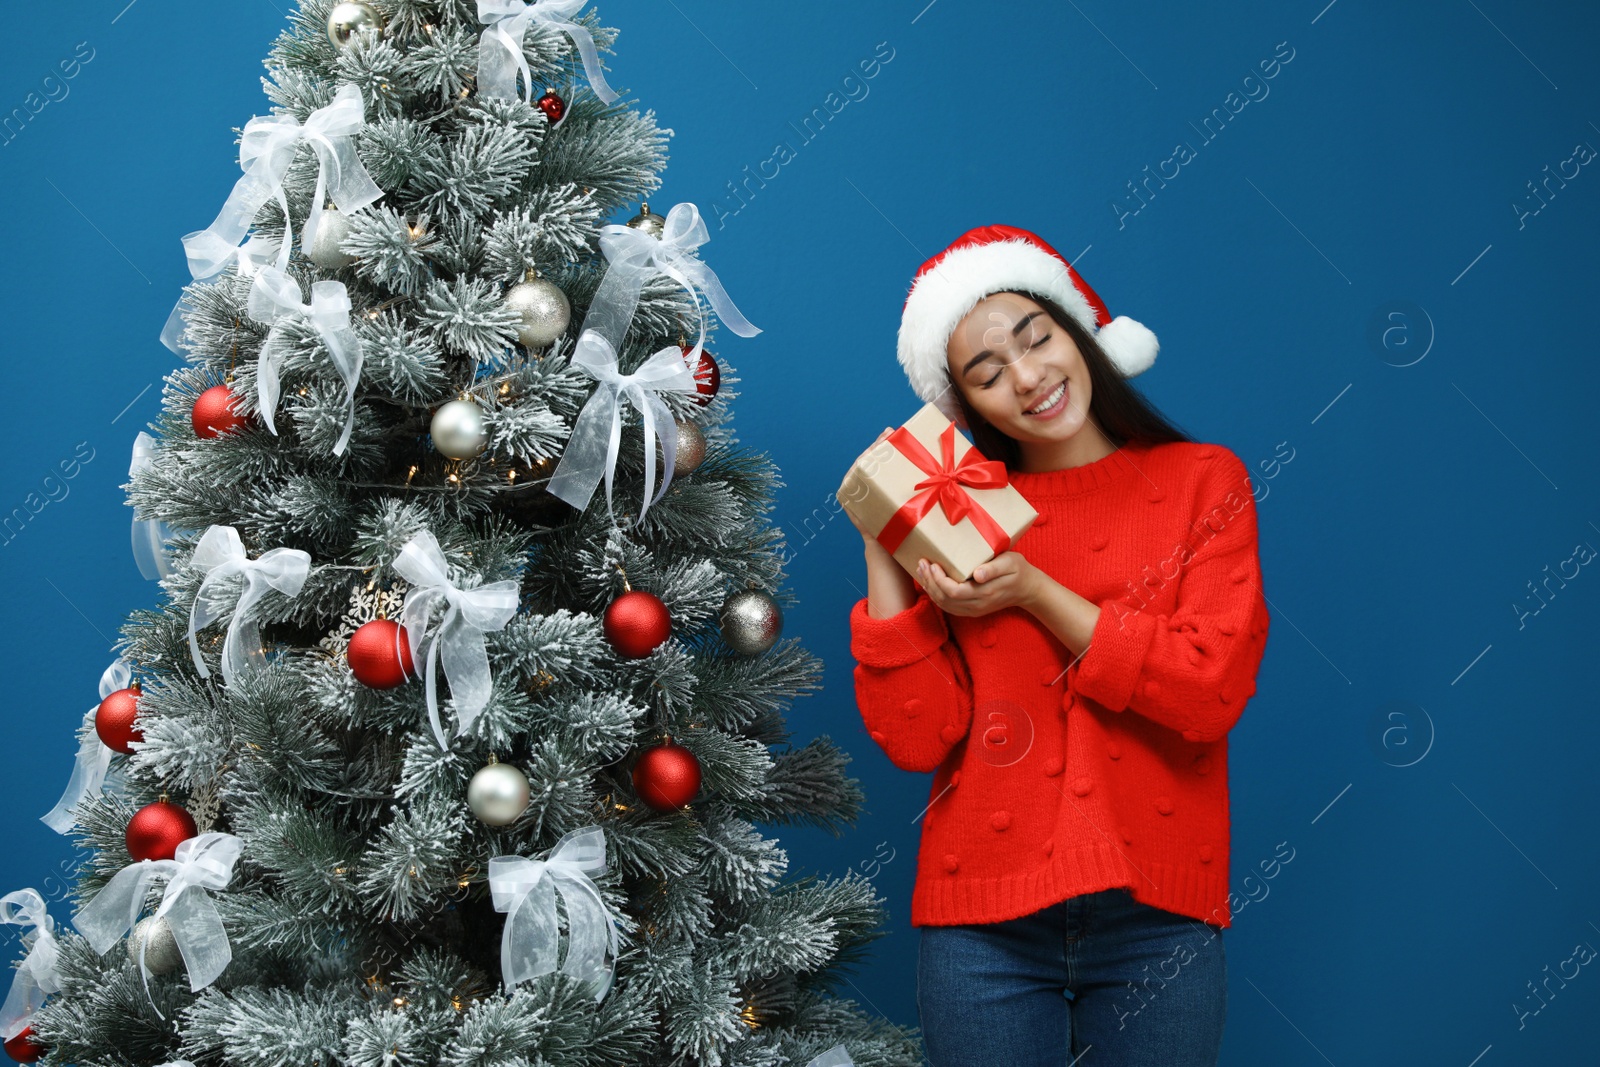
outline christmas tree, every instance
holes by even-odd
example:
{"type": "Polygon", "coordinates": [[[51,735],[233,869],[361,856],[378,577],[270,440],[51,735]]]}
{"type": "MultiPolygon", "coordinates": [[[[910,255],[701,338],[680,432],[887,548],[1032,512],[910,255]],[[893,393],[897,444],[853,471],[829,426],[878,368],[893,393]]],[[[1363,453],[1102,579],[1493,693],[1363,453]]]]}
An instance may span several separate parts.
{"type": "Polygon", "coordinates": [[[836,982],[883,923],[883,907],[864,877],[795,877],[761,824],[846,827],[863,799],[828,737],[793,746],[782,712],[820,679],[820,664],[782,631],[783,538],[766,518],[779,478],[767,457],[739,448],[729,420],[730,374],[706,346],[718,322],[744,337],[756,333],[700,253],[708,234],[691,204],[650,212],[671,134],[609,87],[599,58],[618,38],[577,0],[304,0],[267,59],[269,110],[239,130],[241,176],[212,223],[182,239],[192,277],[161,336],[182,361],[166,378],[161,416],[137,444],[129,484],[136,557],[164,592],[158,607],[133,612],[80,735],[80,763],[48,823],[85,847],[66,917],[29,889],[0,901],[0,921],[23,925],[25,950],[0,1026],[14,1059],[64,1065],[642,1065],[919,1064],[916,1038],[837,995],[836,982]]]}

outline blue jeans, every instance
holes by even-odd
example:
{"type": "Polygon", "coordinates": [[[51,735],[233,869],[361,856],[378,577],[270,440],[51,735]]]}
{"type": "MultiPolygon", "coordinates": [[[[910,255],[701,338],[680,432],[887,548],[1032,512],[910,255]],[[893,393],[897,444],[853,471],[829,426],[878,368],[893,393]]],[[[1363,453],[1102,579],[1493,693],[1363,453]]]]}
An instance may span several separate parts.
{"type": "Polygon", "coordinates": [[[1226,970],[1221,928],[1135,901],[1126,889],[1116,888],[1070,898],[1021,918],[990,924],[920,927],[917,1002],[926,1049],[932,1067],[1208,1067],[1218,1063],[1226,1006],[1226,970]]]}

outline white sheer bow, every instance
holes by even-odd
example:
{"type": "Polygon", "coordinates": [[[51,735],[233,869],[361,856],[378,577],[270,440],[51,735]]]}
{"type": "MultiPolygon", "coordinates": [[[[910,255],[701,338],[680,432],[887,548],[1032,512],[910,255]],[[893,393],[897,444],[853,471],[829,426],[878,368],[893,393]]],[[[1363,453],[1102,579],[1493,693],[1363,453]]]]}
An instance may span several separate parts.
{"type": "Polygon", "coordinates": [[[45,997],[61,989],[57,965],[59,948],[54,933],[55,925],[48,913],[44,899],[36,890],[30,888],[12,892],[0,899],[0,924],[14,924],[24,927],[23,940],[32,939],[31,947],[16,971],[9,993],[0,1011],[0,1040],[9,1041],[28,1027],[30,1018],[43,1004],[45,997]]]}
{"type": "Polygon", "coordinates": [[[516,856],[492,856],[487,867],[494,909],[507,915],[501,945],[502,977],[507,990],[525,980],[556,971],[560,937],[556,895],[565,903],[569,934],[567,952],[558,970],[582,981],[595,983],[597,1003],[610,989],[620,937],[592,877],[606,871],[604,830],[593,825],[568,832],[556,844],[545,861],[516,856]]]}
{"type": "Polygon", "coordinates": [[[228,577],[241,574],[245,580],[226,633],[221,656],[221,667],[225,683],[231,685],[248,663],[260,664],[266,661],[254,609],[274,588],[290,598],[298,595],[309,575],[310,555],[300,549],[276,548],[263,553],[257,560],[248,559],[235,527],[213,526],[204,531],[190,562],[207,573],[195,596],[189,628],[189,643],[195,668],[202,678],[211,676],[199,650],[196,633],[226,612],[226,604],[219,599],[219,584],[228,577]]]}
{"type": "Polygon", "coordinates": [[[293,242],[292,225],[283,180],[302,142],[310,144],[319,159],[318,178],[303,236],[303,247],[309,250],[314,242],[320,211],[328,198],[346,215],[368,205],[384,195],[357,157],[355,137],[364,124],[364,102],[359,86],[346,82],[327,105],[312,112],[302,126],[291,114],[251,118],[241,133],[240,165],[244,172],[209,228],[183,237],[191,273],[197,281],[215,275],[231,261],[261,206],[269,199],[277,199],[286,220],[276,266],[286,269],[293,242]]]}
{"type": "MultiPolygon", "coordinates": [[[[51,810],[40,819],[59,834],[68,834],[76,823],[76,808],[83,798],[100,792],[104,784],[113,751],[101,741],[93,728],[97,706],[89,709],[83,717],[82,724],[85,734],[80,743],[75,765],[64,793],[51,810]]],[[[132,679],[131,668],[120,658],[108,666],[100,679],[99,692],[102,702],[113,693],[129,686],[132,679]]]]}
{"type": "Polygon", "coordinates": [[[311,302],[302,304],[300,283],[286,272],[270,265],[257,272],[246,305],[251,318],[271,327],[260,353],[257,370],[258,407],[266,427],[276,435],[275,411],[280,394],[280,369],[284,357],[281,325],[296,318],[307,320],[320,336],[347,390],[347,412],[343,430],[333,449],[333,455],[342,455],[352,434],[356,390],[363,360],[362,344],[350,324],[351,302],[343,282],[328,280],[313,282],[311,302]]]}
{"type": "MultiPolygon", "coordinates": [[[[235,263],[237,276],[243,278],[251,278],[258,269],[279,257],[281,241],[253,234],[243,245],[222,254],[224,258],[213,274],[206,278],[195,278],[196,282],[217,283],[223,276],[223,272],[230,262],[235,263]]],[[[195,310],[186,292],[179,299],[170,313],[161,335],[161,342],[175,354],[184,355],[180,345],[188,316],[195,310]]]]}
{"type": "MultiPolygon", "coordinates": [[[[134,558],[142,577],[148,580],[157,580],[172,574],[172,565],[165,549],[165,542],[171,533],[162,520],[142,520],[135,517],[131,525],[131,545],[134,558]]],[[[153,465],[156,441],[149,433],[142,431],[135,438],[129,469],[129,478],[153,465]]]]}
{"type": "Polygon", "coordinates": [[[414,662],[420,662],[426,650],[426,695],[431,725],[442,748],[450,748],[438,711],[437,669],[441,661],[457,713],[457,736],[468,731],[491,697],[493,684],[483,633],[502,629],[517,612],[520,585],[512,579],[464,591],[450,581],[447,563],[433,533],[423,530],[403,547],[391,567],[410,584],[401,612],[401,626],[406,634],[414,662]],[[442,618],[435,623],[432,617],[437,604],[446,606],[442,618]]]}
{"type": "MultiPolygon", "coordinates": [[[[222,920],[208,891],[219,891],[228,887],[243,846],[239,838],[231,834],[211,832],[181,841],[172,860],[142,860],[122,868],[72,920],[96,952],[103,955],[136,924],[152,878],[167,878],[161,903],[153,916],[166,920],[189,973],[191,991],[198,991],[219,977],[233,958],[222,920]]],[[[148,990],[149,971],[143,958],[148,939],[141,946],[139,964],[148,990]]]]}
{"type": "Polygon", "coordinates": [[[642,286],[655,271],[666,274],[682,285],[695,302],[700,335],[687,358],[692,366],[697,363],[705,337],[705,315],[696,293],[702,291],[722,322],[741,337],[750,337],[762,332],[740,313],[713,270],[697,257],[696,249],[709,240],[709,233],[694,203],[679,203],[665,216],[661,238],[635,227],[613,224],[601,227],[599,244],[608,261],[608,269],[594,297],[583,327],[597,329],[619,348],[632,320],[642,286]]]}
{"type": "Polygon", "coordinates": [[[586,75],[597,96],[607,105],[619,98],[605,80],[591,32],[572,19],[589,0],[539,0],[531,4],[521,0],[478,0],[478,18],[486,27],[480,39],[477,90],[483,96],[516,98],[518,74],[523,80],[525,101],[533,103],[535,89],[531,71],[525,56],[522,42],[528,26],[536,20],[567,33],[580,53],[586,75]]]}
{"type": "Polygon", "coordinates": [[[854,1067],[852,1058],[843,1044],[839,1044],[822,1053],[808,1062],[806,1067],[854,1067]]]}
{"type": "Polygon", "coordinates": [[[580,510],[586,508],[602,475],[605,479],[607,506],[611,508],[613,480],[620,445],[623,398],[640,411],[643,425],[645,464],[645,482],[639,518],[664,494],[673,476],[677,433],[669,409],[656,393],[663,391],[694,392],[696,382],[680,348],[672,346],[658,350],[629,375],[618,374],[616,353],[611,343],[597,331],[586,328],[579,337],[571,362],[597,379],[599,385],[579,413],[561,460],[546,486],[550,492],[580,510]],[[653,495],[658,426],[664,461],[661,489],[653,495]]]}

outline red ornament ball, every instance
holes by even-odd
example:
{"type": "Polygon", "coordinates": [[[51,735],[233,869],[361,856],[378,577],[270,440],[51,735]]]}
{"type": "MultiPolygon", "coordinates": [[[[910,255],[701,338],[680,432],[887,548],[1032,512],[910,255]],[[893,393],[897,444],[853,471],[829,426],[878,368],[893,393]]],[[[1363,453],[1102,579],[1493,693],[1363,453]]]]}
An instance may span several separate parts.
{"type": "Polygon", "coordinates": [[[646,804],[657,811],[671,811],[687,805],[699,792],[702,779],[701,769],[697,759],[689,749],[675,743],[670,742],[647,749],[633,766],[632,779],[635,791],[646,804]]]}
{"type": "Polygon", "coordinates": [[[409,640],[400,626],[392,620],[378,619],[367,623],[358,628],[350,638],[347,648],[347,660],[356,679],[365,686],[376,689],[391,689],[403,684],[415,675],[409,640]]]}
{"type": "Polygon", "coordinates": [[[192,425],[197,438],[210,439],[241,429],[250,423],[249,417],[239,415],[233,410],[234,396],[226,385],[216,385],[206,390],[196,399],[192,412],[192,425]]]}
{"type": "Polygon", "coordinates": [[[125,839],[128,852],[135,861],[173,859],[178,845],[183,841],[197,836],[198,830],[193,817],[182,806],[166,801],[157,801],[143,807],[131,818],[126,830],[125,839]]]}
{"type": "MultiPolygon", "coordinates": [[[[720,367],[712,353],[702,349],[699,356],[697,365],[693,366],[693,374],[696,384],[696,402],[702,406],[708,404],[717,394],[720,384],[720,367]]],[[[682,349],[686,364],[693,351],[692,346],[683,346],[682,349]]]]}
{"type": "Polygon", "coordinates": [[[642,658],[647,656],[671,635],[671,616],[664,603],[653,594],[638,590],[630,590],[616,599],[606,608],[603,618],[603,628],[606,638],[617,651],[630,658],[642,658]]]}
{"type": "Polygon", "coordinates": [[[141,692],[136,686],[115,691],[104,699],[97,708],[94,722],[97,735],[106,746],[116,752],[132,755],[131,741],[143,741],[143,733],[134,726],[141,692]]]}
{"type": "Polygon", "coordinates": [[[547,89],[545,93],[537,99],[536,104],[546,116],[550,126],[554,126],[562,121],[566,112],[566,102],[552,89],[547,89]]]}
{"type": "Polygon", "coordinates": [[[4,1050],[8,1056],[18,1063],[32,1063],[43,1057],[47,1050],[33,1039],[33,1031],[31,1027],[26,1027],[9,1040],[4,1042],[4,1050]]]}

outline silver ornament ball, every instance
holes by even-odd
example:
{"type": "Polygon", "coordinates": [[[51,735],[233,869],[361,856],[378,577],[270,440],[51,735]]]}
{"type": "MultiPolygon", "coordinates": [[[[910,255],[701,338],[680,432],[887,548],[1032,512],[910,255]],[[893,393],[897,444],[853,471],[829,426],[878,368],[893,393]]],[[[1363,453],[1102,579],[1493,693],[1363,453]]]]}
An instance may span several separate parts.
{"type": "Polygon", "coordinates": [[[329,40],[337,48],[344,48],[356,34],[369,29],[381,34],[384,27],[383,16],[374,6],[361,0],[346,0],[334,5],[329,14],[327,27],[329,40]]]}
{"type": "Polygon", "coordinates": [[[674,461],[674,476],[692,473],[702,464],[706,455],[707,443],[703,433],[698,425],[692,421],[676,421],[676,439],[674,461]]]}
{"type": "Polygon", "coordinates": [[[542,349],[562,336],[570,323],[571,309],[567,296],[559,287],[529,270],[526,280],[511,287],[505,295],[505,305],[519,314],[518,341],[529,349],[542,349]]]}
{"type": "Polygon", "coordinates": [[[496,762],[492,762],[474,774],[468,785],[467,800],[473,815],[483,823],[494,826],[510,825],[528,808],[530,797],[530,785],[525,775],[516,767],[496,762]]]}
{"type": "Polygon", "coordinates": [[[664,232],[665,217],[651,213],[647,202],[641,202],[641,212],[629,220],[626,225],[643,231],[655,237],[660,238],[664,232]]]}
{"type": "Polygon", "coordinates": [[[328,270],[334,270],[346,266],[355,261],[355,257],[345,254],[340,247],[351,230],[348,218],[332,206],[323,208],[319,214],[316,232],[307,256],[315,266],[328,270]]]}
{"type": "Polygon", "coordinates": [[[142,946],[144,953],[144,963],[152,974],[165,974],[175,971],[182,963],[182,957],[171,929],[165,917],[158,918],[152,915],[141,920],[133,928],[128,938],[128,957],[137,964],[142,946]]]}
{"type": "Polygon", "coordinates": [[[740,654],[755,655],[766,652],[776,642],[782,631],[783,619],[779,605],[765,592],[752,589],[734,593],[724,603],[720,615],[722,636],[726,643],[740,654]]]}
{"type": "Polygon", "coordinates": [[[478,456],[487,446],[488,436],[483,409],[471,400],[459,399],[443,404],[433,415],[430,426],[430,433],[437,451],[448,458],[462,460],[478,456]]]}

